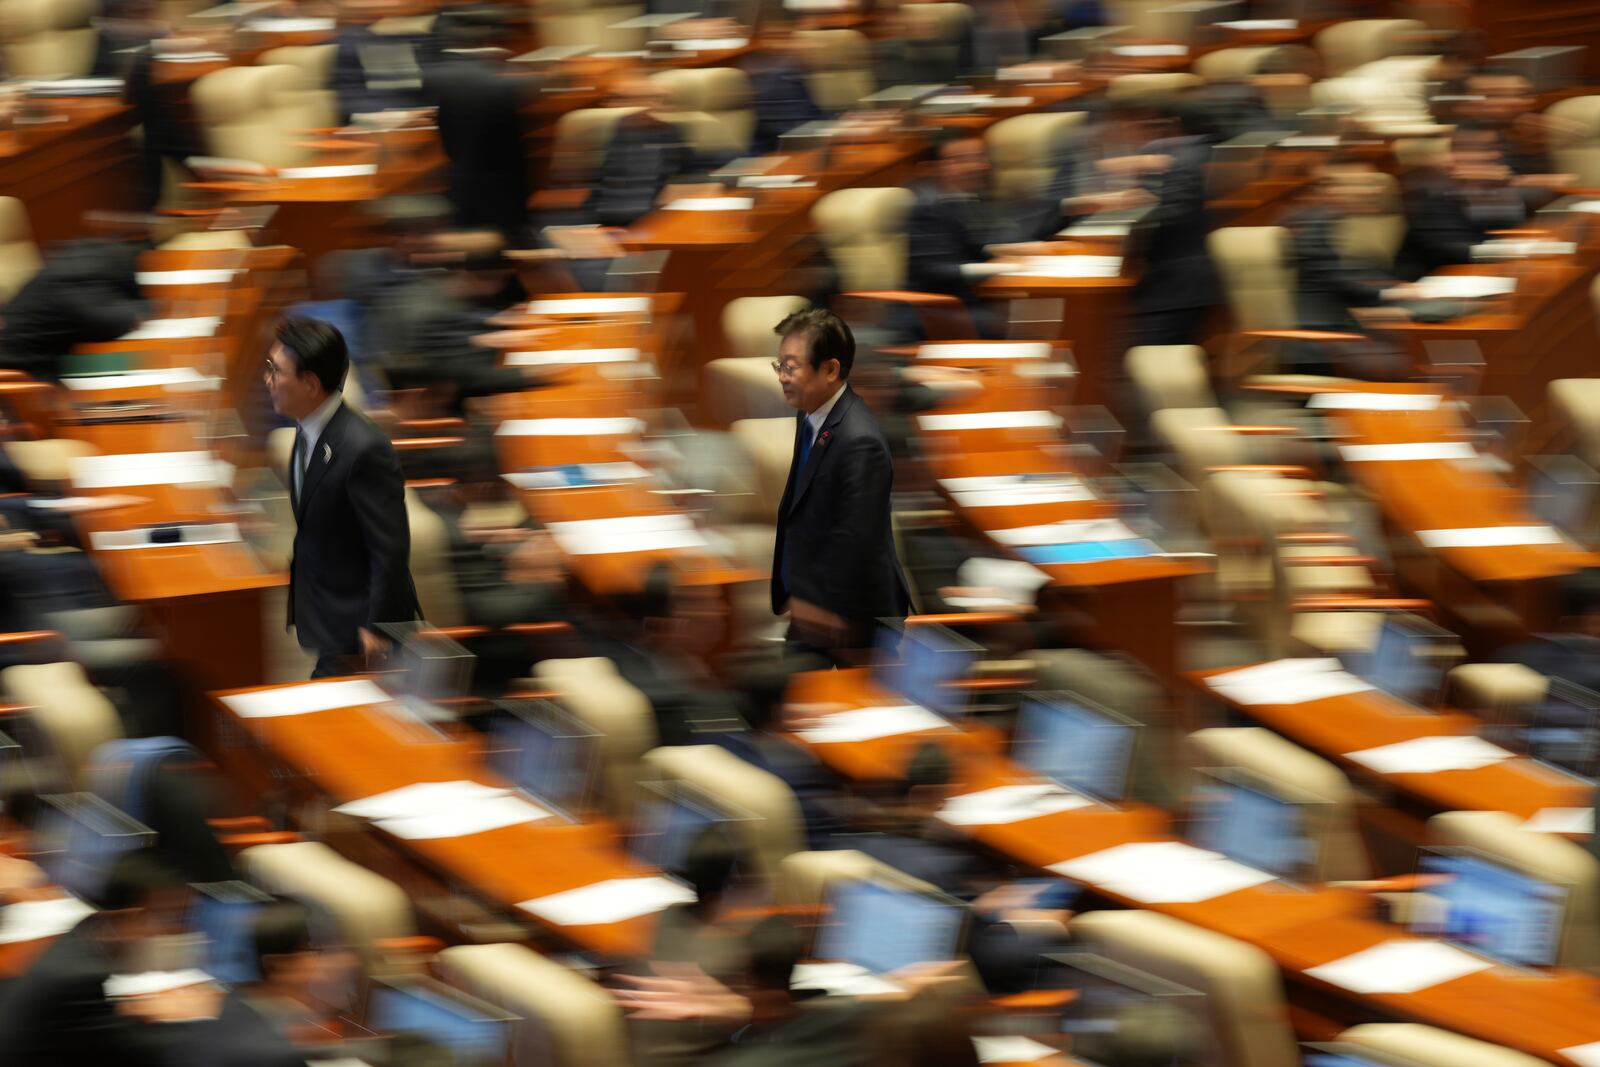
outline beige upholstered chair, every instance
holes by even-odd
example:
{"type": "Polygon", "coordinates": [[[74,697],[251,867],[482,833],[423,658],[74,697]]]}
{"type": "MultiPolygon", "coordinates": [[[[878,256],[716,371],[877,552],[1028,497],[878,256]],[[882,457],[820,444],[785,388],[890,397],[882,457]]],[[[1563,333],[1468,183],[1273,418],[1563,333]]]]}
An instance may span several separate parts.
{"type": "Polygon", "coordinates": [[[452,627],[464,625],[466,621],[465,612],[450,560],[450,540],[447,523],[421,497],[415,490],[407,488],[404,495],[410,535],[409,567],[424,618],[436,627],[452,627]]]}
{"type": "Polygon", "coordinates": [[[362,865],[345,858],[321,842],[304,841],[280,844],[259,845],[244,850],[236,857],[239,867],[251,881],[271,892],[301,899],[324,910],[336,923],[343,938],[361,958],[369,971],[382,966],[381,941],[413,936],[416,931],[410,898],[400,886],[362,865]]]}
{"type": "Polygon", "coordinates": [[[1306,833],[1317,849],[1308,876],[1319,882],[1365,880],[1371,876],[1371,864],[1360,838],[1355,816],[1356,794],[1348,779],[1336,766],[1270,731],[1259,727],[1202,729],[1187,737],[1191,765],[1196,769],[1235,768],[1245,770],[1283,790],[1287,798],[1306,801],[1306,833]]]}
{"type": "Polygon", "coordinates": [[[1085,112],[1043,112],[1013,116],[989,127],[984,136],[991,164],[994,193],[1000,199],[1037,199],[1047,195],[1073,133],[1083,122],[1085,112]]]}
{"type": "Polygon", "coordinates": [[[1339,221],[1335,237],[1336,248],[1342,258],[1392,267],[1396,255],[1405,235],[1406,225],[1401,207],[1398,182],[1393,175],[1378,171],[1349,176],[1344,179],[1370,184],[1377,208],[1373,214],[1349,215],[1339,221]]]}
{"type": "Polygon", "coordinates": [[[191,99],[211,156],[252,162],[273,168],[293,167],[304,162],[311,151],[303,146],[304,130],[299,124],[303,116],[303,94],[308,87],[306,74],[300,67],[279,66],[230,67],[201,76],[191,88],[191,99]]]}
{"type": "Polygon", "coordinates": [[[756,476],[756,513],[775,526],[779,506],[792,460],[796,430],[793,416],[776,418],[737,420],[730,429],[741,449],[754,465],[756,476]]]}
{"type": "MultiPolygon", "coordinates": [[[[1593,466],[1600,461],[1600,378],[1553,380],[1548,387],[1548,394],[1555,432],[1570,438],[1571,444],[1567,446],[1581,459],[1593,466]]],[[[1600,307],[1600,278],[1591,286],[1591,304],[1600,307]]]]}
{"type": "Polygon", "coordinates": [[[577,109],[565,113],[557,120],[552,151],[552,175],[561,183],[577,186],[588,183],[599,170],[618,124],[624,118],[639,111],[637,107],[602,107],[577,109]]]}
{"type": "Polygon", "coordinates": [[[787,315],[808,306],[804,297],[777,296],[773,297],[742,297],[729,302],[722,315],[723,330],[731,356],[709,361],[704,368],[702,396],[707,414],[714,425],[728,425],[739,419],[778,417],[790,411],[783,397],[781,386],[771,367],[779,342],[773,328],[787,315]]]}
{"type": "Polygon", "coordinates": [[[1099,911],[1075,917],[1070,928],[1074,939],[1094,953],[1203,994],[1202,1017],[1193,1020],[1213,1037],[1217,1062],[1237,1067],[1295,1067],[1299,1062],[1298,1049],[1288,1016],[1278,967],[1261,949],[1151,911],[1099,911]]]}
{"type": "Polygon", "coordinates": [[[73,462],[81,458],[98,454],[98,449],[90,443],[71,438],[50,438],[39,440],[7,441],[0,447],[30,484],[67,486],[71,479],[73,462]]]}
{"type": "Polygon", "coordinates": [[[4,66],[9,76],[33,78],[81,77],[91,73],[99,34],[92,21],[99,13],[99,5],[93,0],[0,0],[0,34],[4,34],[3,43],[4,66]]]}
{"type": "Polygon", "coordinates": [[[333,66],[337,52],[337,44],[280,47],[263,52],[257,60],[259,66],[283,65],[299,69],[304,77],[304,86],[291,92],[292,103],[288,106],[299,113],[293,120],[297,128],[307,130],[333,128],[341,125],[341,116],[336,93],[331,88],[333,66]]]}
{"type": "Polygon", "coordinates": [[[1208,238],[1208,248],[1223,282],[1235,330],[1290,329],[1295,325],[1294,301],[1295,283],[1293,270],[1288,260],[1288,233],[1281,227],[1228,227],[1215,230],[1208,238]]]}
{"type": "Polygon", "coordinates": [[[728,809],[752,816],[731,824],[741,856],[749,862],[746,869],[767,886],[776,886],[782,859],[800,850],[803,844],[802,816],[795,795],[782,780],[715,745],[660,747],[644,755],[645,767],[660,777],[688,782],[728,809]]]}
{"type": "Polygon", "coordinates": [[[830,886],[837,882],[862,881],[872,879],[913,890],[932,891],[933,887],[857,850],[836,850],[796,852],[784,858],[780,864],[776,898],[778,904],[797,907],[815,907],[826,903],[830,886]]]}
{"type": "Polygon", "coordinates": [[[630,1061],[624,1017],[614,998],[595,982],[564,965],[519,944],[458,945],[441,951],[434,966],[443,981],[519,1017],[513,1029],[513,1063],[559,1067],[628,1067],[630,1061]]]}
{"type": "Polygon", "coordinates": [[[812,209],[812,220],[837,272],[844,290],[895,290],[904,286],[907,267],[906,221],[914,198],[911,192],[903,188],[850,188],[835,191],[819,199],[812,209]]]}
{"type": "Polygon", "coordinates": [[[599,735],[600,786],[604,792],[602,799],[605,810],[614,817],[625,822],[633,810],[643,772],[643,755],[657,745],[658,739],[652,707],[643,693],[622,678],[611,661],[601,657],[543,660],[534,667],[537,681],[555,691],[563,707],[599,735]]]}
{"type": "Polygon", "coordinates": [[[935,28],[938,39],[951,44],[957,44],[966,38],[974,21],[975,13],[966,3],[946,2],[915,3],[901,5],[902,10],[911,9],[913,13],[924,15],[935,28]]]}
{"type": "Polygon", "coordinates": [[[32,278],[42,265],[42,259],[33,238],[26,206],[15,197],[0,196],[0,305],[4,304],[32,278]]]}
{"type": "Polygon", "coordinates": [[[1317,33],[1314,43],[1323,60],[1325,74],[1330,77],[1341,75],[1364,64],[1400,54],[1403,49],[1403,38],[1407,34],[1425,29],[1424,23],[1411,19],[1363,19],[1339,22],[1317,33]]]}
{"type": "Polygon", "coordinates": [[[587,46],[603,52],[628,52],[642,50],[647,45],[647,32],[642,28],[618,28],[618,24],[642,15],[647,10],[643,4],[608,4],[591,6],[575,0],[569,3],[542,3],[536,19],[541,44],[545,46],[587,46]]]}
{"type": "Polygon", "coordinates": [[[9,703],[30,709],[31,720],[52,747],[61,772],[71,788],[81,788],[83,770],[91,754],[102,744],[123,737],[122,724],[114,706],[88,679],[81,666],[74,662],[16,665],[0,671],[0,691],[4,692],[9,703]]]}
{"type": "Polygon", "coordinates": [[[1107,100],[1157,107],[1170,103],[1183,91],[1203,85],[1204,81],[1199,75],[1185,72],[1160,72],[1156,73],[1132,73],[1115,76],[1106,89],[1107,100]]]}
{"type": "Polygon", "coordinates": [[[1245,80],[1256,74],[1276,50],[1274,46],[1252,46],[1218,49],[1197,57],[1191,65],[1191,70],[1208,82],[1239,81],[1245,80]]]}
{"type": "Polygon", "coordinates": [[[813,102],[824,111],[835,113],[850,110],[877,89],[873,68],[871,42],[859,30],[843,29],[800,30],[795,36],[804,45],[804,56],[808,69],[806,85],[813,102]]]}
{"type": "Polygon", "coordinates": [[[748,150],[755,126],[755,119],[748,76],[741,69],[730,67],[664,70],[651,76],[652,81],[662,86],[669,98],[669,108],[680,117],[679,123],[692,148],[703,154],[713,154],[730,150],[742,153],[748,150]]]}
{"type": "Polygon", "coordinates": [[[1559,966],[1590,970],[1600,967],[1600,862],[1580,845],[1561,837],[1526,829],[1518,817],[1498,811],[1460,811],[1438,814],[1428,821],[1429,839],[1438,845],[1467,847],[1525,875],[1568,890],[1556,961],[1559,966]]]}
{"type": "Polygon", "coordinates": [[[1420,1067],[1540,1067],[1547,1061],[1459,1034],[1416,1023],[1369,1023],[1350,1028],[1338,1035],[1338,1044],[1349,1044],[1420,1067]]]}
{"type": "Polygon", "coordinates": [[[1552,147],[1551,154],[1556,172],[1578,174],[1578,186],[1591,187],[1600,182],[1600,94],[1567,98],[1551,105],[1545,113],[1553,118],[1576,124],[1580,131],[1569,137],[1560,137],[1552,147]]]}
{"type": "Polygon", "coordinates": [[[1217,400],[1210,383],[1204,350],[1194,345],[1163,345],[1159,346],[1140,346],[1129,349],[1125,356],[1125,367],[1139,399],[1141,408],[1147,414],[1169,408],[1216,408],[1217,400]]]}
{"type": "Polygon", "coordinates": [[[1547,678],[1522,664],[1512,663],[1469,663],[1455,667],[1447,675],[1447,706],[1470,712],[1487,722],[1507,722],[1522,721],[1525,714],[1544,698],[1549,686],[1547,678]]]}

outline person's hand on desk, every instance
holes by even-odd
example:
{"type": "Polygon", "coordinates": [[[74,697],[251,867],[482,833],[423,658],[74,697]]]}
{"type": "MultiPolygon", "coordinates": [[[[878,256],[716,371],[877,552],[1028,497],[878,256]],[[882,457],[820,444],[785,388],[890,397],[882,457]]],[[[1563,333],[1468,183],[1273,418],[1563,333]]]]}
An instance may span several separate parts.
{"type": "Polygon", "coordinates": [[[392,643],[368,628],[363,627],[358,630],[360,645],[360,651],[365,666],[370,669],[377,665],[380,661],[388,655],[392,647],[392,643]]]}
{"type": "Polygon", "coordinates": [[[1154,196],[1142,188],[1130,188],[1118,191],[1087,194],[1064,199],[1061,206],[1064,213],[1070,215],[1090,215],[1110,212],[1131,210],[1152,206],[1155,202],[1154,196]]]}
{"type": "Polygon", "coordinates": [[[138,996],[123,998],[116,1001],[117,1010],[123,1014],[147,1022],[165,1023],[190,1022],[216,1018],[220,1012],[225,993],[216,983],[205,982],[138,996]]]}
{"type": "Polygon", "coordinates": [[[40,889],[48,885],[49,879],[45,872],[35,864],[20,858],[0,855],[0,900],[13,900],[28,892],[40,889]]]}
{"type": "Polygon", "coordinates": [[[1579,181],[1579,176],[1571,173],[1551,173],[1549,174],[1535,174],[1519,175],[1512,178],[1511,183],[1512,187],[1559,191],[1577,185],[1579,181]]]}
{"type": "Polygon", "coordinates": [[[1166,154],[1154,153],[1150,154],[1137,154],[1113,157],[1097,161],[1095,166],[1103,173],[1114,175],[1139,176],[1163,172],[1171,166],[1174,157],[1166,154]]]}
{"type": "Polygon", "coordinates": [[[519,584],[538,584],[560,581],[564,576],[561,553],[553,538],[546,530],[529,531],[526,537],[519,546],[510,553],[506,560],[505,574],[508,581],[519,584]]]}
{"type": "Polygon", "coordinates": [[[750,1019],[753,1009],[749,1000],[731,990],[693,964],[673,964],[664,962],[653,965],[658,974],[651,976],[618,975],[619,979],[633,988],[612,989],[612,995],[631,1018],[645,1020],[710,1022],[736,1027],[744,1025],[750,1019]]]}
{"type": "Polygon", "coordinates": [[[847,625],[842,617],[819,606],[792,596],[789,605],[789,610],[792,621],[802,637],[831,645],[843,640],[847,632],[847,625]]]}

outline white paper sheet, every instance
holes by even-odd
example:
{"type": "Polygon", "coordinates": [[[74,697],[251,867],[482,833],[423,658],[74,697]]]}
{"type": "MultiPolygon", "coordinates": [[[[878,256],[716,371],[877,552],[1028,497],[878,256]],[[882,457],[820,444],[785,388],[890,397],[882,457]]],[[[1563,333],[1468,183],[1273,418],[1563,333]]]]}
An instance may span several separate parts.
{"type": "Polygon", "coordinates": [[[696,898],[693,891],[680,883],[658,876],[608,880],[520,903],[518,907],[556,925],[576,926],[614,923],[660,911],[675,904],[692,903],[696,898]]]}
{"type": "Polygon", "coordinates": [[[1051,355],[1052,347],[1048,342],[968,343],[934,343],[921,345],[917,352],[918,358],[931,359],[1044,359],[1051,355]]]}
{"type": "Polygon", "coordinates": [[[512,794],[483,798],[447,806],[435,811],[398,818],[381,819],[375,823],[378,828],[403,839],[420,840],[462,837],[553,817],[551,811],[519,795],[512,794]]]}
{"type": "MultiPolygon", "coordinates": [[[[638,464],[626,461],[579,465],[583,479],[594,485],[648,480],[651,476],[650,472],[638,464]]],[[[545,471],[519,471],[501,475],[507,482],[520,489],[567,488],[569,484],[564,473],[557,470],[545,471]]]]}
{"type": "Polygon", "coordinates": [[[867,996],[899,993],[903,991],[903,986],[873,974],[859,965],[846,962],[801,962],[792,969],[790,985],[791,990],[819,990],[830,996],[867,996]]]}
{"type": "Polygon", "coordinates": [[[642,432],[644,424],[641,420],[629,417],[608,418],[552,418],[517,420],[508,420],[500,425],[496,432],[500,435],[513,436],[580,436],[584,437],[633,435],[642,432]]]}
{"type": "Polygon", "coordinates": [[[1355,392],[1317,394],[1311,397],[1307,406],[1314,409],[1331,410],[1397,411],[1398,412],[1436,410],[1442,400],[1439,394],[1415,394],[1355,392]]]}
{"type": "Polygon", "coordinates": [[[316,682],[221,697],[221,701],[242,718],[260,718],[307,714],[336,709],[386,703],[391,699],[386,692],[369,680],[356,679],[336,682],[316,682]]]}
{"type": "MultiPolygon", "coordinates": [[[[959,587],[979,589],[996,589],[1004,595],[1006,604],[1031,604],[1035,602],[1038,590],[1051,581],[1048,574],[1023,561],[985,557],[973,557],[962,562],[957,570],[956,582],[959,587]]],[[[951,598],[946,601],[960,607],[957,602],[960,598],[951,598]]]]}
{"type": "Polygon", "coordinates": [[[377,169],[375,164],[350,164],[289,168],[278,171],[278,177],[288,180],[323,179],[366,176],[375,174],[377,169]]]}
{"type": "Polygon", "coordinates": [[[637,362],[642,358],[638,348],[596,348],[592,349],[551,350],[512,352],[505,357],[506,364],[514,366],[537,366],[637,362]]]}
{"type": "Polygon", "coordinates": [[[1567,209],[1575,212],[1586,213],[1600,213],[1600,200],[1585,200],[1573,204],[1567,209]]]}
{"type": "Polygon", "coordinates": [[[1589,834],[1594,832],[1594,809],[1589,807],[1579,808],[1543,808],[1524,823],[1524,828],[1532,831],[1559,834],[1589,834]]]}
{"type": "Polygon", "coordinates": [[[1023,428],[1033,427],[1054,428],[1061,426],[1061,417],[1053,412],[1045,410],[1027,410],[1023,411],[997,411],[919,416],[919,424],[922,429],[930,431],[947,431],[977,429],[1023,428]]]}
{"type": "Polygon", "coordinates": [[[17,902],[0,910],[0,944],[18,943],[59,936],[73,929],[96,909],[75,897],[66,896],[53,899],[17,902]]]}
{"type": "Polygon", "coordinates": [[[1050,545],[1135,539],[1140,536],[1119,519],[1067,520],[1053,523],[991,531],[990,536],[996,543],[1012,546],[1050,545]]]}
{"type": "Polygon", "coordinates": [[[849,743],[950,728],[948,722],[934,713],[918,705],[898,705],[852,709],[830,714],[818,725],[799,731],[800,736],[811,743],[849,743]]]}
{"type": "Polygon", "coordinates": [[[1181,841],[1133,843],[1119,846],[1049,866],[1053,872],[1146,903],[1199,902],[1277,880],[1274,875],[1239,864],[1218,853],[1196,848],[1181,841]]]}
{"type": "Polygon", "coordinates": [[[703,198],[686,198],[672,201],[663,206],[665,210],[706,212],[735,212],[752,210],[755,200],[747,197],[705,197],[703,198]]]}
{"type": "Polygon", "coordinates": [[[1341,446],[1340,453],[1346,462],[1394,461],[1470,460],[1478,455],[1472,445],[1464,442],[1420,442],[1416,443],[1358,445],[1341,446]]]}
{"type": "Polygon", "coordinates": [[[937,814],[939,819],[951,825],[972,826],[1007,824],[1061,812],[1092,806],[1093,801],[1079,794],[1067,791],[1054,783],[1034,783],[999,787],[949,798],[937,814]]]}
{"type": "Polygon", "coordinates": [[[1387,941],[1347,957],[1305,970],[1306,975],[1363,994],[1392,994],[1411,993],[1492,967],[1492,962],[1441,942],[1422,940],[1387,941]]]}
{"type": "Polygon", "coordinates": [[[179,542],[156,542],[151,539],[152,530],[148,528],[104,531],[90,531],[91,546],[97,551],[108,551],[198,546],[240,542],[243,538],[238,525],[234,523],[194,524],[184,530],[184,539],[179,542]]]}
{"type": "Polygon", "coordinates": [[[343,814],[371,820],[410,818],[451,807],[510,795],[510,790],[465,780],[420,782],[412,784],[344,804],[334,809],[343,814]]]}
{"type": "Polygon", "coordinates": [[[1138,44],[1118,46],[1111,50],[1113,54],[1128,57],[1166,57],[1188,55],[1188,47],[1180,44],[1138,44]]]}
{"type": "Polygon", "coordinates": [[[114,999],[147,995],[211,982],[215,979],[205,971],[191,968],[177,971],[151,972],[112,975],[106,978],[103,984],[104,995],[109,999],[114,999]]]}
{"type": "Polygon", "coordinates": [[[213,453],[203,451],[96,455],[73,458],[70,466],[74,486],[81,489],[174,484],[212,485],[221,484],[219,462],[213,453]]]}
{"type": "Polygon", "coordinates": [[[1112,278],[1120,276],[1123,258],[1116,256],[1074,255],[1038,256],[1024,258],[1019,268],[1006,272],[1014,276],[1070,279],[1075,278],[1112,278]]]}
{"type": "Polygon", "coordinates": [[[1285,137],[1276,142],[1277,146],[1288,149],[1302,148],[1311,149],[1329,149],[1337,147],[1341,141],[1340,135],[1332,134],[1324,135],[1293,135],[1285,137]]]}
{"type": "Polygon", "coordinates": [[[230,281],[237,271],[232,269],[218,269],[214,270],[193,269],[187,270],[152,271],[135,273],[137,285],[151,287],[168,286],[224,284],[230,281]]]}
{"type": "Polygon", "coordinates": [[[122,336],[119,340],[161,340],[213,337],[223,321],[219,316],[199,316],[197,317],[147,320],[134,330],[122,336]]]}
{"type": "Polygon", "coordinates": [[[1423,773],[1476,769],[1511,758],[1513,753],[1473,735],[1445,735],[1423,737],[1378,747],[1346,753],[1346,757],[1382,774],[1423,773]]]}
{"type": "Polygon", "coordinates": [[[598,315],[648,312],[652,306],[648,297],[598,297],[561,300],[555,299],[534,300],[528,304],[528,313],[535,315],[555,316],[570,315],[598,315]]]}
{"type": "Polygon", "coordinates": [[[1554,527],[1547,525],[1525,525],[1519,526],[1443,529],[1418,531],[1417,536],[1425,547],[1436,549],[1483,547],[1498,547],[1562,543],[1562,537],[1554,527]]]}
{"type": "Polygon", "coordinates": [[[1004,1035],[1000,1036],[974,1036],[972,1040],[981,1064],[1034,1062],[1057,1054],[1057,1049],[1022,1035],[1004,1035]]]}
{"type": "Polygon", "coordinates": [[[675,41],[672,46],[679,52],[730,51],[745,47],[749,43],[747,38],[720,38],[716,39],[690,39],[675,41]]]}
{"type": "Polygon", "coordinates": [[[183,391],[201,391],[218,389],[220,382],[216,377],[202,375],[192,368],[158,368],[103,375],[64,376],[60,381],[69,389],[83,391],[99,391],[173,386],[189,387],[183,391]]]}
{"type": "Polygon", "coordinates": [[[261,32],[294,33],[320,32],[333,30],[336,25],[335,20],[331,18],[305,17],[268,17],[252,20],[247,23],[247,28],[261,32]]]}
{"type": "Polygon", "coordinates": [[[1214,24],[1220,27],[1242,31],[1261,30],[1292,30],[1298,28],[1298,21],[1294,19],[1244,19],[1221,22],[1214,24]]]}
{"type": "Polygon", "coordinates": [[[1429,275],[1414,283],[1423,299],[1470,299],[1491,297],[1509,294],[1516,289],[1516,278],[1493,275],[1429,275]]]}
{"type": "Polygon", "coordinates": [[[702,547],[708,544],[704,534],[694,526],[693,520],[687,515],[674,512],[657,514],[550,523],[547,527],[564,552],[573,555],[591,555],[621,552],[655,551],[702,547]]]}
{"type": "Polygon", "coordinates": [[[1336,658],[1318,659],[1282,659],[1220,674],[1207,679],[1207,684],[1227,698],[1241,705],[1292,705],[1372,690],[1373,686],[1345,670],[1336,658]]]}
{"type": "Polygon", "coordinates": [[[1562,1055],[1583,1067],[1600,1067],[1600,1042],[1593,1042],[1587,1044],[1559,1049],[1558,1052],[1562,1055]]]}
{"type": "Polygon", "coordinates": [[[1095,499],[1092,489],[1080,479],[1071,475],[1037,477],[1021,475],[985,478],[967,478],[945,479],[940,482],[952,495],[955,503],[963,507],[1022,506],[1055,503],[1085,502],[1095,499]]]}

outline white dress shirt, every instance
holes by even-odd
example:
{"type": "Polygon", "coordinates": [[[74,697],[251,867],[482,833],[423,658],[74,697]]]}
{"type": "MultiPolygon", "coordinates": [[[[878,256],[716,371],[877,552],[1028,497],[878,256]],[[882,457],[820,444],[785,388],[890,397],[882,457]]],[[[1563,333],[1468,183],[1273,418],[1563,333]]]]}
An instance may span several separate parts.
{"type": "Polygon", "coordinates": [[[827,417],[842,395],[847,383],[842,383],[835,393],[815,410],[806,416],[807,421],[810,427],[812,441],[814,445],[827,417]]]}
{"type": "Polygon", "coordinates": [[[336,392],[330,396],[312,412],[299,422],[299,427],[304,443],[304,447],[297,461],[296,480],[296,493],[298,494],[311,458],[322,435],[342,400],[342,392],[336,392]]]}

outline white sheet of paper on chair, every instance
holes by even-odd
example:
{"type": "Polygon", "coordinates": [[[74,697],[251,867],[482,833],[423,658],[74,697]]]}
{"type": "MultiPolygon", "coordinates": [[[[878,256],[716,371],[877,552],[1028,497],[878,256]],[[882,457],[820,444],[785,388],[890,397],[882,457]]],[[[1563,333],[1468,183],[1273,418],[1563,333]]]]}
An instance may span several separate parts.
{"type": "Polygon", "coordinates": [[[811,743],[855,743],[880,738],[949,728],[949,722],[919,705],[896,705],[853,709],[830,714],[817,725],[799,731],[800,736],[811,743]]]}
{"type": "Polygon", "coordinates": [[[386,703],[391,697],[371,680],[354,679],[329,682],[314,682],[261,691],[224,696],[219,699],[236,714],[244,718],[279,717],[313,713],[344,708],[386,703]]]}
{"type": "Polygon", "coordinates": [[[1308,976],[1363,994],[1400,994],[1417,992],[1491,967],[1493,962],[1442,942],[1423,940],[1397,940],[1383,943],[1343,958],[1305,970],[1308,976]]]}
{"type": "Polygon", "coordinates": [[[660,876],[645,876],[636,878],[613,879],[521,902],[519,908],[557,925],[570,926],[610,924],[657,912],[676,904],[695,902],[696,894],[685,885],[660,876]]]}
{"type": "Polygon", "coordinates": [[[1033,1062],[1058,1055],[1058,1050],[1028,1037],[1020,1035],[993,1035],[989,1036],[973,1036],[972,1041],[977,1052],[979,1064],[1033,1062]]]}
{"type": "Polygon", "coordinates": [[[1418,531],[1417,536],[1424,546],[1433,549],[1467,548],[1559,544],[1563,541],[1561,534],[1554,527],[1547,525],[1514,525],[1508,526],[1427,530],[1418,531]]]}
{"type": "Polygon", "coordinates": [[[1511,758],[1513,753],[1474,735],[1440,735],[1423,737],[1382,746],[1346,753],[1346,758],[1359,763],[1381,774],[1424,773],[1476,769],[1511,758]]]}
{"type": "Polygon", "coordinates": [[[1292,705],[1372,690],[1374,686],[1345,670],[1336,658],[1293,658],[1268,662],[1213,676],[1206,680],[1208,685],[1235,703],[1246,706],[1261,705],[1292,705]]]}

